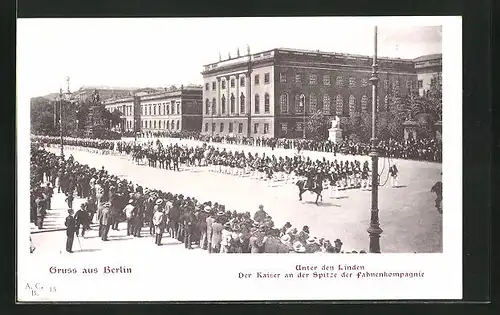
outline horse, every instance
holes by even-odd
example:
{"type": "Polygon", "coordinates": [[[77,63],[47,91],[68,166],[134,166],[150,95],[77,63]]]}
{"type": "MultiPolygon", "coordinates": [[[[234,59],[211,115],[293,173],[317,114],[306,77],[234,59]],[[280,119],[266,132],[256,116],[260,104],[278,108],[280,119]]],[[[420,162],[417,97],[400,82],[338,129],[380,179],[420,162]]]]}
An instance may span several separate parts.
{"type": "Polygon", "coordinates": [[[317,197],[316,198],[315,204],[318,205],[318,199],[322,199],[323,181],[323,176],[322,174],[318,174],[315,179],[314,182],[315,186],[314,189],[310,187],[306,188],[304,188],[307,180],[303,180],[303,179],[297,181],[296,185],[298,186],[299,190],[299,201],[302,201],[302,194],[306,191],[310,191],[316,193],[317,197]]]}

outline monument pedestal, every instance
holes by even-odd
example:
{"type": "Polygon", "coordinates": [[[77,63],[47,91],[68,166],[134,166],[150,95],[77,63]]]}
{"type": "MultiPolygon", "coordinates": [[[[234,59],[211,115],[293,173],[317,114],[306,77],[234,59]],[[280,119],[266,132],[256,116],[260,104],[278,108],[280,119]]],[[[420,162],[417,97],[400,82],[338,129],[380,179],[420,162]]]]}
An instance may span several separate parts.
{"type": "Polygon", "coordinates": [[[334,143],[337,143],[342,141],[342,129],[338,128],[331,128],[327,131],[329,131],[329,135],[328,139],[334,143]]]}

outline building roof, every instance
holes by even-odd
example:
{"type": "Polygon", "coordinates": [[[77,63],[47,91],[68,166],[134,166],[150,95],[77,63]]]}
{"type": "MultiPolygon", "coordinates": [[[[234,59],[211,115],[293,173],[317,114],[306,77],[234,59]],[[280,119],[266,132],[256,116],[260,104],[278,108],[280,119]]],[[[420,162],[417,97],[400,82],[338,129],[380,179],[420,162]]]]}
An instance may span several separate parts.
{"type": "Polygon", "coordinates": [[[414,62],[418,62],[427,61],[431,60],[442,59],[442,54],[440,53],[438,54],[431,54],[418,57],[413,59],[414,62]]]}
{"type": "MultiPolygon", "coordinates": [[[[354,57],[357,58],[372,58],[372,56],[366,55],[353,54],[345,53],[333,52],[329,52],[318,50],[293,49],[291,48],[279,48],[276,50],[283,51],[295,52],[306,53],[310,53],[327,55],[336,56],[354,57]]],[[[407,59],[396,57],[391,57],[377,56],[378,59],[401,60],[399,61],[411,61],[411,59],[407,59]]]]}
{"type": "Polygon", "coordinates": [[[113,87],[101,85],[99,86],[95,86],[91,85],[85,86],[85,85],[79,88],[81,89],[78,90],[115,90],[132,91],[140,89],[141,88],[135,87],[113,87]]]}

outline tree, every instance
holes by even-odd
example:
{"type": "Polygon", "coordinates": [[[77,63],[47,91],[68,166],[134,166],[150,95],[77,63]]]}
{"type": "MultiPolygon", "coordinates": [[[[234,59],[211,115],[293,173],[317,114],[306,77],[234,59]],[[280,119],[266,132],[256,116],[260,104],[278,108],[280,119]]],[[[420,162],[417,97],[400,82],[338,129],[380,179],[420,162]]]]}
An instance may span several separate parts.
{"type": "Polygon", "coordinates": [[[111,112],[107,109],[104,109],[103,114],[104,121],[106,122],[106,128],[109,128],[109,123],[111,120],[111,126],[114,127],[120,124],[122,120],[121,117],[122,113],[118,110],[111,112]]]}
{"type": "Polygon", "coordinates": [[[318,110],[306,119],[306,138],[317,140],[324,140],[326,136],[326,129],[328,121],[326,116],[324,115],[322,111],[318,110]]]}

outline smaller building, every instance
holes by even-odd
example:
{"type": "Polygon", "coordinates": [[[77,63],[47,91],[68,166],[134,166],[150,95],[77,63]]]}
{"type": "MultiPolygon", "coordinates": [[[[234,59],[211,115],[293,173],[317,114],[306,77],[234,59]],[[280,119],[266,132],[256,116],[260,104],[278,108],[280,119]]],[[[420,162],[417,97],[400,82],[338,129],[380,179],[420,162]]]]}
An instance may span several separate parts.
{"type": "Polygon", "coordinates": [[[176,132],[183,130],[188,131],[200,131],[202,123],[202,86],[182,86],[177,89],[171,89],[157,93],[141,96],[139,109],[140,121],[139,125],[136,131],[149,132],[173,131],[176,132]]]}
{"type": "Polygon", "coordinates": [[[442,54],[430,54],[432,55],[427,55],[416,58],[413,61],[415,66],[415,70],[417,74],[418,88],[420,96],[424,96],[425,93],[430,90],[431,86],[434,84],[441,84],[442,74],[442,54]]]}

